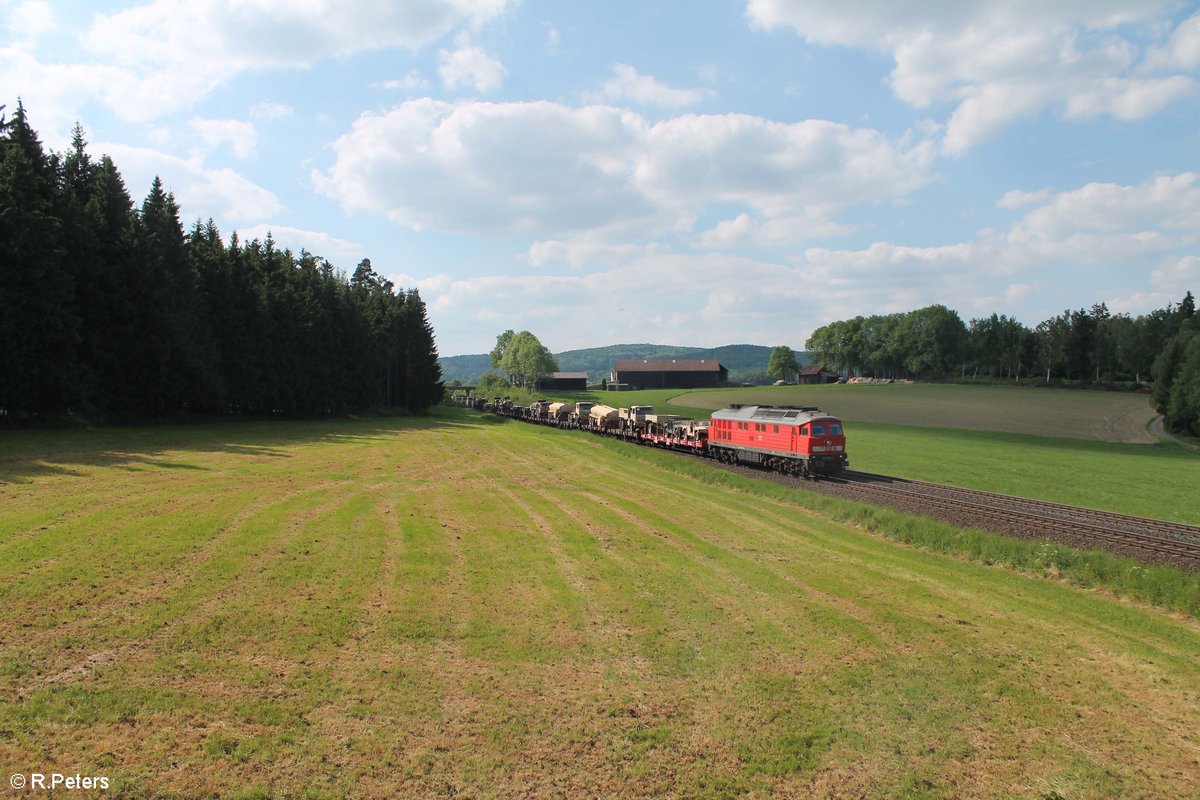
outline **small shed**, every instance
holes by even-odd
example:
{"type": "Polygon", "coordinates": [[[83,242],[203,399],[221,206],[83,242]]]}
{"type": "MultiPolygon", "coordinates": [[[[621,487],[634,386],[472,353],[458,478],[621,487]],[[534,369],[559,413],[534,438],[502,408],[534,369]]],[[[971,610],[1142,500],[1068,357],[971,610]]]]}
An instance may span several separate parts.
{"type": "Polygon", "coordinates": [[[826,370],[822,364],[814,363],[806,366],[801,369],[799,376],[798,383],[803,384],[815,384],[834,383],[838,381],[839,376],[826,370]]]}

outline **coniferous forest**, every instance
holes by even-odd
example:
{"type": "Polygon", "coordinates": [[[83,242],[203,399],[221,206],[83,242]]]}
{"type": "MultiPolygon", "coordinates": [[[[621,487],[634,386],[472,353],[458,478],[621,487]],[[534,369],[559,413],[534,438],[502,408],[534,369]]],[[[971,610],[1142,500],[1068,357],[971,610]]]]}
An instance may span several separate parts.
{"type": "Polygon", "coordinates": [[[365,258],[349,277],[318,256],[278,248],[273,240],[240,242],[235,232],[226,243],[211,219],[184,232],[174,197],[156,178],[140,208],[135,206],[116,166],[108,156],[93,160],[78,125],[67,153],[46,153],[20,104],[10,119],[0,111],[0,423],[51,422],[72,419],[102,422],[131,422],[210,415],[324,415],[392,408],[425,409],[442,399],[442,382],[432,328],[417,290],[399,290],[375,273],[365,258]]]}

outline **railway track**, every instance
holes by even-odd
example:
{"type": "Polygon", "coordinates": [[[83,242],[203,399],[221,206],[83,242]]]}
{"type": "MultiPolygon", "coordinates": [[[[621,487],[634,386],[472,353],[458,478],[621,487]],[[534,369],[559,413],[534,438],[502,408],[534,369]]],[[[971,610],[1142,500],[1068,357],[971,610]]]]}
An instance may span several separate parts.
{"type": "Polygon", "coordinates": [[[993,493],[859,472],[849,471],[831,483],[852,484],[860,493],[890,502],[884,504],[929,509],[929,515],[941,516],[936,510],[953,516],[955,522],[961,519],[976,520],[975,526],[1007,533],[1017,531],[1028,538],[1031,534],[1070,542],[1090,542],[1124,551],[1131,549],[1191,568],[1200,567],[1200,527],[993,493]]]}

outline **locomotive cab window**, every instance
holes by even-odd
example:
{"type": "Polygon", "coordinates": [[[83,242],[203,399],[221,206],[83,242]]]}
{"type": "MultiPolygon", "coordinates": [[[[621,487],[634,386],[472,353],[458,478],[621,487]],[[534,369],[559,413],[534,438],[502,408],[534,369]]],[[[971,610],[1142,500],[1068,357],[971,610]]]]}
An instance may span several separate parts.
{"type": "Polygon", "coordinates": [[[830,431],[831,435],[838,436],[842,436],[842,428],[840,423],[830,423],[830,431]]]}
{"type": "Polygon", "coordinates": [[[817,437],[825,435],[825,425],[818,423],[813,423],[812,427],[813,435],[817,437]]]}
{"type": "Polygon", "coordinates": [[[800,429],[800,435],[803,436],[808,436],[808,426],[802,426],[800,429]]]}

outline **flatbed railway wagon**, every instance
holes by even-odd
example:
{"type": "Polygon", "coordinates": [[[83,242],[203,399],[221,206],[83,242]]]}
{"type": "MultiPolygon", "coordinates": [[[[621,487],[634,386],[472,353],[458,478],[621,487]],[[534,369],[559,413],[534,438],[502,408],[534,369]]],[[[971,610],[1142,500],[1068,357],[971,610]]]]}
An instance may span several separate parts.
{"type": "Polygon", "coordinates": [[[668,449],[690,452],[700,455],[707,455],[709,420],[684,419],[676,415],[658,415],[647,427],[640,437],[640,442],[668,449]]]}
{"type": "Polygon", "coordinates": [[[797,408],[745,405],[733,405],[712,413],[707,437],[710,454],[722,463],[746,463],[808,478],[835,475],[848,468],[845,437],[841,420],[813,407],[797,408]]]}
{"type": "Polygon", "coordinates": [[[549,424],[562,428],[573,427],[573,421],[576,414],[576,403],[553,402],[549,405],[547,411],[549,424]]]}

